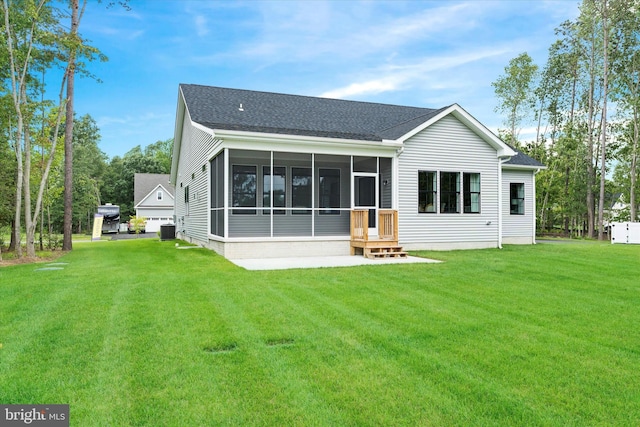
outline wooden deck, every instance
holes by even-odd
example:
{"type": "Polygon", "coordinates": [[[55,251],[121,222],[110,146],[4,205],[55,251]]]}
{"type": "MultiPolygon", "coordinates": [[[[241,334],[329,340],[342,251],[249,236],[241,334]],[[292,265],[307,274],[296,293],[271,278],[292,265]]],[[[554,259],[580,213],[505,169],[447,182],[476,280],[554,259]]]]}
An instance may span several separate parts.
{"type": "Polygon", "coordinates": [[[368,210],[351,210],[351,229],[350,233],[351,237],[351,255],[362,255],[370,259],[396,257],[406,257],[407,253],[403,251],[402,247],[398,245],[398,214],[396,210],[382,209],[378,210],[378,235],[370,239],[368,233],[368,210]]]}

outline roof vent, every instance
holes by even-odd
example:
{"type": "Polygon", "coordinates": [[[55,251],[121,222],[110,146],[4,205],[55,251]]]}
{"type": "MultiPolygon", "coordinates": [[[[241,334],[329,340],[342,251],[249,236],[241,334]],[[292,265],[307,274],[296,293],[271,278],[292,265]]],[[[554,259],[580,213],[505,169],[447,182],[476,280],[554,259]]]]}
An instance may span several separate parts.
{"type": "Polygon", "coordinates": [[[238,109],[240,111],[244,111],[243,105],[241,102],[240,105],[238,109]]]}

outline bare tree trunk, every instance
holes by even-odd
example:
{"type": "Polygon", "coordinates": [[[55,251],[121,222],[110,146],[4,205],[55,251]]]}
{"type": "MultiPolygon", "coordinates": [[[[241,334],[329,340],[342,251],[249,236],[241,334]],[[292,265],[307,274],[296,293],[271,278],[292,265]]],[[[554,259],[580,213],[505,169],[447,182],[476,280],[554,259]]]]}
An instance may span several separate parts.
{"type": "Polygon", "coordinates": [[[606,145],[607,111],[608,83],[608,31],[607,0],[603,0],[602,12],[604,64],[603,77],[603,104],[601,126],[601,139],[600,150],[601,164],[600,189],[598,209],[598,240],[604,240],[604,207],[606,175],[606,145]]]}
{"type": "Polygon", "coordinates": [[[23,187],[24,203],[24,212],[26,236],[26,249],[27,257],[35,257],[35,243],[34,245],[35,230],[36,226],[32,218],[31,189],[30,181],[31,173],[31,143],[29,126],[25,126],[24,133],[24,173],[23,177],[24,181],[23,187]]]}
{"type": "MultiPolygon", "coordinates": [[[[28,37],[28,47],[25,55],[23,64],[16,64],[16,54],[14,50],[13,39],[14,35],[10,21],[10,4],[5,0],[3,0],[0,5],[4,14],[4,30],[6,37],[6,44],[10,68],[11,86],[11,92],[13,104],[18,120],[15,137],[15,150],[17,162],[16,191],[16,198],[14,222],[12,237],[14,241],[16,253],[16,257],[22,257],[21,236],[21,212],[23,188],[25,182],[22,146],[25,127],[25,123],[22,108],[26,101],[26,83],[29,63],[33,46],[36,20],[32,21],[28,37]]],[[[36,6],[35,13],[37,15],[45,4],[45,0],[41,0],[36,6]]],[[[27,177],[27,188],[29,188],[28,175],[27,177]]]]}
{"type": "Polygon", "coordinates": [[[595,237],[595,211],[594,188],[595,183],[594,156],[594,122],[594,111],[595,73],[595,40],[592,39],[592,44],[590,62],[590,82],[588,103],[587,136],[587,157],[586,161],[587,171],[586,205],[587,209],[587,221],[588,237],[592,238],[595,237]]]}
{"type": "Polygon", "coordinates": [[[637,168],[638,146],[639,132],[639,128],[640,124],[638,122],[639,118],[637,109],[634,110],[634,121],[633,125],[634,131],[632,148],[630,173],[631,177],[630,192],[630,216],[631,214],[630,222],[637,222],[637,218],[636,197],[635,189],[637,180],[636,172],[637,168]]]}
{"type": "MultiPolygon", "coordinates": [[[[64,165],[64,209],[63,232],[63,241],[62,250],[67,251],[72,250],[72,232],[73,198],[73,142],[74,98],[75,64],[75,49],[71,49],[68,63],[67,86],[67,98],[64,148],[65,158],[64,165]]],[[[79,5],[79,0],[70,0],[71,14],[71,37],[75,38],[77,34],[79,23],[79,17],[78,13],[79,5]]]]}

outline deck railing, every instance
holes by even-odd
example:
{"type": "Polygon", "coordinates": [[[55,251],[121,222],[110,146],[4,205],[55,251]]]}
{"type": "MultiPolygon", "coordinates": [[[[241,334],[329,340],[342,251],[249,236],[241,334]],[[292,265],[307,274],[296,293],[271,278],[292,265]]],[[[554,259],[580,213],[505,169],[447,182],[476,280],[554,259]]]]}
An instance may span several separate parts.
{"type": "Polygon", "coordinates": [[[368,241],[368,210],[351,210],[351,223],[350,228],[351,240],[357,240],[368,241]]]}
{"type": "Polygon", "coordinates": [[[398,215],[396,210],[384,210],[380,209],[378,212],[378,235],[379,239],[384,240],[389,240],[398,241],[398,215]]]}
{"type": "MultiPolygon", "coordinates": [[[[396,210],[384,209],[378,209],[378,239],[396,241],[398,240],[398,214],[396,210]]],[[[365,241],[369,241],[368,230],[368,220],[369,210],[366,209],[351,210],[351,240],[365,241]]]]}

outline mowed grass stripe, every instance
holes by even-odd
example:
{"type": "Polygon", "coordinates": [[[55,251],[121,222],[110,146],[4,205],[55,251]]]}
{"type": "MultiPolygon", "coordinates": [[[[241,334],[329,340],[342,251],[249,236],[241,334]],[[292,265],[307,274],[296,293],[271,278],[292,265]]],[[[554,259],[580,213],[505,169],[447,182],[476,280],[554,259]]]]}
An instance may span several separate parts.
{"type": "MultiPolygon", "coordinates": [[[[249,407],[237,412],[246,414],[247,418],[239,421],[256,421],[273,419],[277,422],[284,422],[288,419],[300,421],[321,420],[325,423],[334,424],[345,424],[339,413],[325,403],[315,391],[313,386],[296,370],[294,365],[287,363],[285,352],[297,352],[306,341],[297,339],[298,333],[292,334],[279,330],[281,325],[286,325],[287,321],[282,315],[282,305],[269,303],[266,307],[260,307],[260,303],[269,292],[269,285],[250,289],[246,286],[253,282],[249,276],[240,285],[215,287],[202,285],[200,290],[212,303],[217,305],[233,327],[233,335],[237,344],[236,352],[244,357],[243,361],[249,365],[253,377],[252,384],[247,384],[248,392],[245,400],[253,406],[258,396],[264,397],[268,403],[261,406],[258,412],[249,407]],[[279,340],[292,344],[286,348],[272,348],[279,340]]],[[[287,314],[292,316],[296,314],[286,310],[287,314]]]]}
{"type": "Polygon", "coordinates": [[[61,260],[73,267],[45,273],[30,307],[28,279],[35,273],[20,266],[0,270],[0,304],[0,343],[0,372],[12,375],[0,377],[0,400],[28,398],[70,402],[79,425],[158,425],[259,425],[289,424],[298,425],[632,425],[639,417],[640,396],[638,320],[640,253],[637,246],[587,244],[567,246],[506,247],[502,250],[425,253],[429,257],[447,260],[444,264],[253,272],[245,271],[206,250],[177,251],[170,242],[144,239],[80,246],[61,260]],[[15,326],[35,328],[32,334],[19,335],[15,326]],[[625,269],[611,267],[612,263],[624,264],[625,269]]]}

